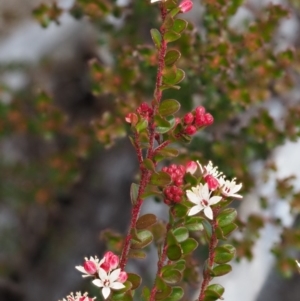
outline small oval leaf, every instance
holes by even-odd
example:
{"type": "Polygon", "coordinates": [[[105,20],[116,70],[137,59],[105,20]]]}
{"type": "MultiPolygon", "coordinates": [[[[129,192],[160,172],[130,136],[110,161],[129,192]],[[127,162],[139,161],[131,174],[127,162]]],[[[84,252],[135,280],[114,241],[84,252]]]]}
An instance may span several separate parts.
{"type": "Polygon", "coordinates": [[[188,230],[184,227],[180,227],[178,228],[177,228],[172,231],[176,239],[179,243],[184,241],[188,239],[189,235],[189,234],[188,230]]]}
{"type": "Polygon", "coordinates": [[[172,29],[174,31],[178,33],[180,33],[184,31],[187,27],[188,23],[186,20],[180,19],[176,19],[173,24],[172,29]]]}
{"type": "Polygon", "coordinates": [[[162,101],[159,107],[158,111],[161,116],[168,116],[176,113],[180,108],[180,104],[177,100],[173,99],[168,99],[163,101],[162,101]]]}
{"type": "Polygon", "coordinates": [[[191,238],[186,239],[188,240],[183,241],[180,245],[184,255],[186,255],[192,252],[197,248],[198,244],[198,243],[195,239],[191,238]]]}
{"type": "Polygon", "coordinates": [[[235,254],[235,250],[229,250],[226,248],[222,246],[218,246],[220,247],[215,248],[215,255],[214,262],[218,264],[223,264],[228,262],[232,260],[235,254]]]}
{"type": "Polygon", "coordinates": [[[150,179],[151,184],[158,186],[165,186],[171,183],[172,180],[170,175],[167,173],[162,171],[156,174],[153,174],[150,179]]]}
{"type": "Polygon", "coordinates": [[[167,248],[167,256],[170,260],[175,261],[180,259],[182,255],[182,251],[179,245],[175,245],[175,244],[173,245],[169,245],[167,248]]]}
{"type": "Polygon", "coordinates": [[[156,29],[151,29],[150,31],[152,39],[157,49],[159,49],[161,45],[161,42],[162,38],[160,32],[156,29]]]}
{"type": "Polygon", "coordinates": [[[232,269],[231,265],[227,264],[222,264],[220,265],[219,265],[213,268],[212,271],[214,277],[221,276],[222,276],[230,272],[232,269]]]}
{"type": "Polygon", "coordinates": [[[181,37],[182,36],[178,33],[174,31],[170,30],[168,31],[164,34],[164,40],[168,43],[175,41],[181,37]]]}
{"type": "Polygon", "coordinates": [[[217,216],[218,227],[219,226],[223,228],[223,227],[228,225],[234,222],[235,220],[237,215],[237,211],[233,208],[228,208],[224,210],[217,216]]]}
{"type": "Polygon", "coordinates": [[[178,61],[181,56],[181,54],[178,50],[174,49],[169,50],[166,54],[165,58],[165,62],[166,66],[170,66],[174,64],[178,61]]]}
{"type": "Polygon", "coordinates": [[[153,214],[146,214],[142,216],[137,220],[136,227],[138,229],[145,229],[153,225],[157,222],[157,217],[153,214]]]}
{"type": "Polygon", "coordinates": [[[135,205],[137,201],[139,186],[138,184],[132,183],[130,189],[130,196],[132,205],[135,205]]]}
{"type": "Polygon", "coordinates": [[[171,269],[173,270],[168,270],[162,273],[162,277],[166,283],[173,284],[175,284],[181,281],[182,276],[181,272],[175,269],[171,269]]]}
{"type": "Polygon", "coordinates": [[[138,275],[133,273],[127,273],[128,277],[127,281],[131,282],[132,286],[131,289],[134,290],[140,286],[142,278],[138,275]]]}

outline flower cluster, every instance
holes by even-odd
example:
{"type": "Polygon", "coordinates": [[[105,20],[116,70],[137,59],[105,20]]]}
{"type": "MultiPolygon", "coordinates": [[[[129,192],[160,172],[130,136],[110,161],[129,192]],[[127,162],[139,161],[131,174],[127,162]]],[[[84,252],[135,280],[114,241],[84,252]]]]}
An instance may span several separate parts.
{"type": "Polygon", "coordinates": [[[202,106],[198,106],[195,110],[195,111],[187,113],[183,118],[184,128],[184,132],[189,135],[192,135],[196,133],[198,129],[208,126],[212,124],[214,120],[213,116],[209,113],[206,113],[206,109],[202,106]]]}
{"type": "Polygon", "coordinates": [[[87,293],[84,293],[82,296],[81,292],[76,292],[76,295],[75,295],[72,293],[65,298],[60,301],[93,301],[97,298],[93,297],[95,298],[89,298],[87,293]]]}
{"type": "Polygon", "coordinates": [[[205,185],[201,183],[195,187],[192,187],[191,190],[187,190],[186,193],[187,197],[194,205],[189,211],[188,215],[195,215],[203,210],[204,214],[210,219],[213,219],[213,212],[211,206],[216,204],[221,201],[223,197],[243,198],[242,196],[236,193],[242,188],[242,184],[236,184],[236,180],[235,178],[230,181],[226,179],[222,172],[219,172],[217,167],[214,167],[211,161],[205,166],[203,166],[198,162],[197,162],[203,177],[205,181],[205,185]],[[212,195],[215,191],[216,195],[212,195]]]}
{"type": "MultiPolygon", "coordinates": [[[[104,257],[100,260],[96,257],[85,258],[84,266],[76,266],[76,269],[83,273],[82,277],[88,277],[90,276],[96,278],[91,282],[95,285],[102,288],[102,294],[105,300],[107,299],[111,292],[111,289],[116,290],[121,289],[125,287],[123,283],[127,280],[127,273],[118,268],[119,264],[119,257],[110,251],[105,253],[104,257]]],[[[78,301],[91,301],[89,300],[75,300],[78,301]]]]}
{"type": "MultiPolygon", "coordinates": [[[[193,6],[193,2],[190,0],[183,0],[179,5],[180,11],[181,13],[185,13],[191,10],[193,6]]],[[[151,3],[162,1],[161,2],[167,1],[165,0],[151,0],[151,3]]]]}
{"type": "Polygon", "coordinates": [[[172,204],[173,203],[179,203],[181,200],[183,195],[183,191],[181,186],[183,185],[183,178],[186,172],[186,170],[185,166],[172,164],[168,167],[163,167],[162,171],[166,172],[167,173],[171,176],[172,181],[172,185],[166,187],[163,192],[164,192],[165,197],[164,202],[168,205],[172,204]]]}

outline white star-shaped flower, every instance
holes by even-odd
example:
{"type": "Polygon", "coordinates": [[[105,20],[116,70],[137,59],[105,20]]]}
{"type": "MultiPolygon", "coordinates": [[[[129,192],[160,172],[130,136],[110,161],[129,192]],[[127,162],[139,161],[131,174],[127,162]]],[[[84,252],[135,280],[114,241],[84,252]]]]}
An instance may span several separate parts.
{"type": "MultiPolygon", "coordinates": [[[[86,258],[85,257],[85,262],[90,262],[95,265],[96,272],[97,271],[98,271],[99,266],[104,262],[104,259],[102,259],[99,263],[99,259],[96,256],[94,257],[91,256],[90,259],[86,258]]],[[[83,273],[82,277],[89,277],[94,275],[88,271],[88,270],[83,267],[85,266],[75,266],[76,269],[83,273]]]]}
{"type": "Polygon", "coordinates": [[[92,298],[89,298],[87,293],[84,293],[82,296],[81,292],[76,292],[76,295],[75,295],[72,293],[66,297],[67,299],[64,298],[62,301],[93,301],[97,298],[96,297],[92,298]]]}
{"type": "Polygon", "coordinates": [[[218,179],[223,173],[218,171],[218,167],[214,167],[211,161],[209,161],[209,162],[206,166],[202,166],[199,162],[198,160],[197,162],[198,164],[201,172],[203,175],[205,177],[209,175],[210,175],[218,179]]]}
{"type": "Polygon", "coordinates": [[[208,183],[204,184],[204,185],[200,183],[198,186],[190,188],[192,189],[187,191],[186,193],[189,200],[190,201],[196,205],[189,210],[188,214],[189,216],[194,215],[202,211],[203,210],[205,215],[210,219],[213,219],[213,212],[210,206],[216,204],[221,201],[222,197],[220,196],[214,196],[210,197],[211,192],[209,190],[208,183]]]}
{"type": "Polygon", "coordinates": [[[93,284],[101,288],[102,288],[102,294],[105,300],[106,299],[107,299],[111,292],[111,289],[120,290],[118,289],[123,289],[125,286],[121,282],[117,281],[119,277],[121,272],[121,268],[116,269],[110,273],[108,273],[103,269],[100,266],[98,273],[100,279],[96,279],[92,281],[93,284]]]}
{"type": "Polygon", "coordinates": [[[235,180],[236,180],[235,178],[230,181],[229,180],[225,180],[225,178],[224,176],[219,179],[219,181],[222,195],[226,197],[241,198],[243,198],[243,196],[235,193],[237,192],[241,189],[242,185],[240,182],[240,184],[236,184],[235,180]]]}

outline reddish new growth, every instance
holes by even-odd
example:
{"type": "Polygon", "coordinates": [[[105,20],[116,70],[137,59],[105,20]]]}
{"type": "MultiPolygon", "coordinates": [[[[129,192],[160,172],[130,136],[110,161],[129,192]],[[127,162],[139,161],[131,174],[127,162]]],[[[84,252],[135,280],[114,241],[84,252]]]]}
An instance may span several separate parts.
{"type": "Polygon", "coordinates": [[[140,116],[149,121],[149,120],[153,114],[153,109],[145,102],[143,102],[137,109],[137,113],[141,115],[140,116]]]}
{"type": "Polygon", "coordinates": [[[183,184],[183,178],[186,172],[186,170],[185,166],[172,164],[168,167],[164,167],[162,170],[170,175],[172,180],[172,185],[166,187],[163,192],[164,192],[165,197],[164,201],[167,205],[171,205],[173,203],[179,203],[181,200],[183,193],[183,191],[181,187],[183,184]]]}
{"type": "Polygon", "coordinates": [[[202,106],[198,106],[195,110],[194,112],[190,112],[186,114],[183,118],[183,122],[184,126],[185,126],[184,131],[187,135],[192,135],[196,133],[198,129],[208,126],[212,124],[214,120],[213,116],[209,113],[206,113],[205,108],[202,106]]]}

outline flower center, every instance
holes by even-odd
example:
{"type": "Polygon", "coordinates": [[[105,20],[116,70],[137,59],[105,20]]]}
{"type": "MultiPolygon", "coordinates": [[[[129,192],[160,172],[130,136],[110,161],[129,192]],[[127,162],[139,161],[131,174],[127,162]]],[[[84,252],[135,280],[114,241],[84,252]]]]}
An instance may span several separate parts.
{"type": "Polygon", "coordinates": [[[110,283],[111,282],[107,279],[103,281],[103,284],[105,287],[109,287],[110,283]]]}
{"type": "Polygon", "coordinates": [[[208,201],[204,199],[201,201],[202,206],[204,206],[204,207],[208,206],[208,201]]]}

